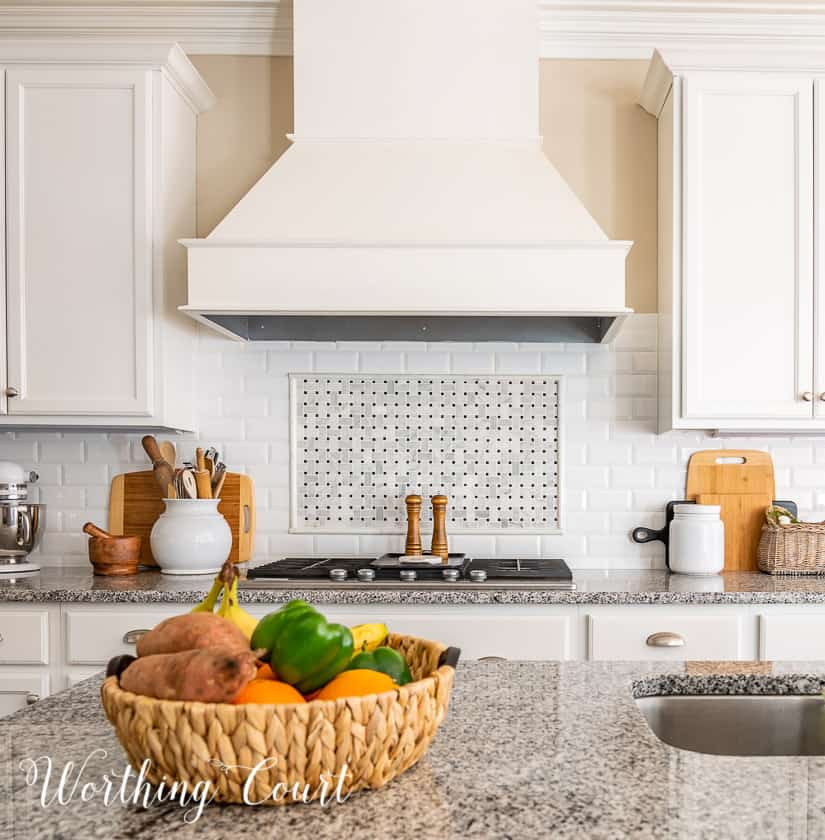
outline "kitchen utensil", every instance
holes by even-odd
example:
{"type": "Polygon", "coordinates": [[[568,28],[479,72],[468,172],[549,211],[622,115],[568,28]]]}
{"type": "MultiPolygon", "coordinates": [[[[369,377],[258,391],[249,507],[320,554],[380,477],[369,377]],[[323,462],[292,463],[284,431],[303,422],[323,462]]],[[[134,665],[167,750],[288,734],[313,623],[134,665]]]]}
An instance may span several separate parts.
{"type": "Polygon", "coordinates": [[[197,499],[212,499],[212,492],[209,472],[204,469],[199,469],[194,472],[196,485],[197,499]]]}
{"type": "Polygon", "coordinates": [[[191,470],[183,468],[178,468],[175,472],[175,486],[177,498],[184,498],[193,499],[197,498],[197,490],[194,475],[191,470]]]}
{"type": "Polygon", "coordinates": [[[758,570],[757,551],[765,510],[772,504],[775,494],[774,472],[771,456],[766,452],[750,450],[708,450],[696,452],[691,456],[688,466],[686,497],[702,505],[721,505],[721,518],[725,527],[725,570],[758,570]]]}
{"type": "MultiPolygon", "coordinates": [[[[641,526],[634,528],[631,533],[631,538],[634,542],[642,544],[653,541],[661,541],[665,546],[665,564],[670,569],[669,544],[669,531],[674,515],[674,506],[688,504],[696,504],[691,500],[674,500],[666,503],[665,512],[665,524],[663,528],[657,529],[641,526]]],[[[772,504],[783,507],[790,511],[795,516],[799,515],[796,503],[791,501],[776,501],[772,504]]]]}
{"type": "Polygon", "coordinates": [[[159,442],[159,449],[164,460],[168,462],[175,469],[177,458],[176,447],[174,443],[167,440],[159,442]]]}
{"type": "Polygon", "coordinates": [[[151,552],[163,574],[187,575],[216,573],[229,556],[232,546],[232,532],[225,518],[218,510],[218,500],[208,499],[164,499],[165,510],[158,518],[151,529],[150,540],[151,552]]]}
{"type": "Polygon", "coordinates": [[[227,473],[224,468],[221,472],[217,480],[214,484],[212,488],[212,494],[214,498],[220,498],[225,481],[227,473]]]}
{"type": "Polygon", "coordinates": [[[174,467],[167,461],[163,457],[156,439],[151,435],[147,435],[142,438],[142,443],[144,450],[149,457],[152,463],[155,480],[162,494],[166,494],[168,485],[174,482],[174,467]]]}
{"type": "Polygon", "coordinates": [[[674,506],[674,519],[670,527],[670,568],[672,572],[689,575],[715,575],[723,570],[725,562],[724,527],[720,517],[721,507],[717,505],[687,504],[674,506]]]}
{"type": "MultiPolygon", "coordinates": [[[[310,790],[313,799],[319,795],[318,779],[341,779],[338,788],[345,797],[358,790],[379,788],[415,764],[426,751],[446,715],[460,650],[436,642],[391,633],[385,643],[403,654],[414,680],[399,690],[338,701],[311,701],[307,704],[283,704],[275,707],[175,702],[137,695],[120,689],[117,676],[108,676],[100,691],[105,712],[136,771],[144,763],[147,739],[162,738],[163,748],[153,749],[145,779],[151,784],[185,780],[188,787],[208,783],[216,801],[243,803],[246,781],[255,782],[255,789],[271,792],[287,786],[310,790]],[[232,768],[231,784],[225,783],[204,745],[219,744],[221,762],[232,768]],[[318,735],[322,733],[329,747],[319,748],[318,735]],[[201,751],[191,756],[194,743],[201,751]],[[268,759],[258,763],[256,755],[268,759]]],[[[296,796],[261,798],[273,805],[286,805],[300,800],[296,796]]],[[[119,663],[112,661],[106,672],[118,673],[119,663]]]]}
{"type": "Polygon", "coordinates": [[[107,576],[129,575],[137,573],[140,555],[141,541],[140,537],[126,537],[113,535],[97,527],[92,522],[86,522],[82,530],[91,537],[88,543],[89,558],[96,575],[107,576]]]}
{"type": "Polygon", "coordinates": [[[446,528],[446,512],[448,500],[447,496],[443,495],[434,495],[431,499],[433,510],[433,532],[431,546],[431,554],[440,556],[445,562],[449,555],[446,528]]]}
{"type": "MultiPolygon", "coordinates": [[[[113,479],[110,493],[108,530],[114,535],[143,536],[141,551],[141,565],[157,566],[152,555],[149,538],[152,527],[164,509],[161,492],[154,480],[152,472],[148,470],[117,475],[113,479]]],[[[245,562],[251,559],[254,544],[255,516],[254,484],[249,476],[227,471],[218,508],[229,524],[233,537],[230,561],[238,563],[245,562]]]]}

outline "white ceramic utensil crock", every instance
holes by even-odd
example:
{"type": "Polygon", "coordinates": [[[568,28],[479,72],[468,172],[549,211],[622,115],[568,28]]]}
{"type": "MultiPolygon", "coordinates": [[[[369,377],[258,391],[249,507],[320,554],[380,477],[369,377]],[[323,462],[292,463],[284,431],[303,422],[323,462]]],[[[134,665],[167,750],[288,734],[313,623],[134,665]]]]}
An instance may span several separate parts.
{"type": "Polygon", "coordinates": [[[153,555],[163,574],[190,575],[216,573],[229,556],[232,540],[231,530],[225,518],[218,510],[219,499],[168,499],[163,499],[166,509],[153,526],[150,537],[150,544],[153,555]]]}
{"type": "Polygon", "coordinates": [[[721,506],[714,505],[684,504],[674,506],[674,517],[669,530],[669,565],[672,572],[688,575],[716,575],[724,569],[724,525],[720,518],[721,506]]]}

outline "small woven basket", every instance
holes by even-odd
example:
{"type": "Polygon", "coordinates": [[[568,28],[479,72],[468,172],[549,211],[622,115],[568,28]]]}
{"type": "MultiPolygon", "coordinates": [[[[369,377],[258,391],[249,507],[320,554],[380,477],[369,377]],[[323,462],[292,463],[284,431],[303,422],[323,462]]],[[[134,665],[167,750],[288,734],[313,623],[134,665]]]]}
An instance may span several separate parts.
{"type": "Polygon", "coordinates": [[[777,523],[767,517],[763,526],[757,554],[758,568],[763,572],[776,575],[787,574],[806,575],[825,574],[825,523],[806,523],[802,522],[783,525],[777,523]]]}
{"type": "Polygon", "coordinates": [[[307,790],[307,800],[320,798],[324,780],[332,780],[326,792],[329,798],[337,787],[343,795],[366,788],[379,788],[417,762],[426,751],[446,713],[454,679],[454,667],[443,663],[447,649],[443,644],[391,633],[386,644],[400,651],[407,659],[414,681],[396,689],[378,694],[299,704],[268,705],[248,704],[238,705],[161,700],[121,690],[116,677],[108,677],[101,688],[103,707],[136,771],[148,757],[152,764],[146,777],[151,784],[179,782],[191,791],[198,782],[209,782],[216,802],[244,803],[243,787],[253,768],[268,759],[266,768],[256,771],[248,796],[252,801],[278,805],[297,801],[288,795],[273,797],[273,791],[307,790]],[[337,785],[345,765],[347,776],[342,785],[337,785]]]}

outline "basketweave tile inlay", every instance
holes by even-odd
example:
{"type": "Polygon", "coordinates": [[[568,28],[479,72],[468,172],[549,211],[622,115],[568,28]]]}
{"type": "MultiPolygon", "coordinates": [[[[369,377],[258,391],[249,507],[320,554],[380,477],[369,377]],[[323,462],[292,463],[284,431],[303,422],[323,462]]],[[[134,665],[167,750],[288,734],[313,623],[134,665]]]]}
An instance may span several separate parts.
{"type": "Polygon", "coordinates": [[[397,533],[407,525],[404,498],[409,492],[423,495],[422,523],[431,522],[430,495],[443,492],[449,497],[448,525],[451,530],[476,532],[525,529],[550,532],[559,530],[559,378],[547,376],[484,376],[291,374],[291,530],[370,533],[397,533]]]}

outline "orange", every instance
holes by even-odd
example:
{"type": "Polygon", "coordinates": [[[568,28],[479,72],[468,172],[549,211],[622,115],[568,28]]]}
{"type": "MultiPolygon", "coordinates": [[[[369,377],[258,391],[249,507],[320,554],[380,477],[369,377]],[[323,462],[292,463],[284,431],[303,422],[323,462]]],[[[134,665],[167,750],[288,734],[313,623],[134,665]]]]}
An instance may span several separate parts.
{"type": "Polygon", "coordinates": [[[323,700],[331,700],[354,696],[360,696],[392,690],[396,687],[391,678],[383,673],[366,669],[353,669],[340,673],[323,687],[314,699],[323,700]]]}
{"type": "Polygon", "coordinates": [[[277,680],[277,676],[272,669],[270,664],[266,663],[259,666],[257,672],[255,679],[262,679],[277,680]]]}
{"type": "Polygon", "coordinates": [[[286,683],[270,679],[261,679],[255,678],[245,686],[234,700],[234,704],[256,703],[261,704],[280,704],[305,703],[303,696],[293,687],[286,683]]]}

